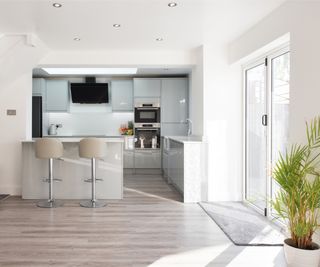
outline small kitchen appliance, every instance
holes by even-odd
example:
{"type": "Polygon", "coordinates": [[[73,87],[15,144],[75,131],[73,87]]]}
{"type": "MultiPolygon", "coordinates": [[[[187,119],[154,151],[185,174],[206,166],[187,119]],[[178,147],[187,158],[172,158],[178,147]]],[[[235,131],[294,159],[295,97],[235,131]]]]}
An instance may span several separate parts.
{"type": "Polygon", "coordinates": [[[62,124],[52,124],[49,126],[48,133],[50,135],[57,135],[57,129],[62,127],[62,124]]]}

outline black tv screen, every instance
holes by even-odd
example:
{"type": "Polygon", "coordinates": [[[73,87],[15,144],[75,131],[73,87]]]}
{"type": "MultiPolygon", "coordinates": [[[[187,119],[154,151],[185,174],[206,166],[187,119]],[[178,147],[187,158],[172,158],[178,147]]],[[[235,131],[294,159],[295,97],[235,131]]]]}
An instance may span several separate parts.
{"type": "Polygon", "coordinates": [[[71,92],[72,102],[74,103],[91,104],[104,103],[108,103],[108,84],[106,83],[71,83],[71,92]]]}

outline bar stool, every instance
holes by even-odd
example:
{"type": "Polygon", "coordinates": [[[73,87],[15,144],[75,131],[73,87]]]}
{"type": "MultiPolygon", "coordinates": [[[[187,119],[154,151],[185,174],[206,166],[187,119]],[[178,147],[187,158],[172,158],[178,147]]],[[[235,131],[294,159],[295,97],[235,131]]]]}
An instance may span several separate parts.
{"type": "Polygon", "coordinates": [[[42,159],[48,159],[49,161],[49,178],[43,181],[48,182],[49,186],[49,196],[48,200],[38,202],[37,205],[38,207],[47,208],[52,208],[61,206],[64,204],[60,201],[58,201],[53,198],[53,183],[54,181],[58,181],[61,179],[54,179],[53,176],[53,159],[56,159],[62,157],[63,153],[63,146],[61,142],[57,139],[53,138],[40,138],[42,139],[37,139],[35,143],[36,157],[42,159]]]}
{"type": "Polygon", "coordinates": [[[103,158],[106,154],[106,145],[104,141],[98,138],[85,138],[80,141],[79,148],[79,156],[83,158],[87,158],[91,159],[91,179],[84,180],[87,182],[91,182],[92,186],[91,191],[91,200],[81,201],[80,204],[82,207],[93,208],[97,208],[106,206],[106,202],[102,201],[98,201],[96,198],[96,181],[99,180],[103,180],[101,179],[97,179],[96,176],[96,159],[98,159],[103,158]]]}

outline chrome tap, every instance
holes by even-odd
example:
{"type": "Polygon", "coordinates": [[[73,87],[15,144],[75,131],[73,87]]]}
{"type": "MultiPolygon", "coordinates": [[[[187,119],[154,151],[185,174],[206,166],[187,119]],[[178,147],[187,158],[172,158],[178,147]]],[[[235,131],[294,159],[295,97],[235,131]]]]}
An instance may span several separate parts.
{"type": "Polygon", "coordinates": [[[187,117],[186,121],[188,124],[188,130],[187,134],[188,136],[192,135],[192,120],[188,118],[187,117]]]}

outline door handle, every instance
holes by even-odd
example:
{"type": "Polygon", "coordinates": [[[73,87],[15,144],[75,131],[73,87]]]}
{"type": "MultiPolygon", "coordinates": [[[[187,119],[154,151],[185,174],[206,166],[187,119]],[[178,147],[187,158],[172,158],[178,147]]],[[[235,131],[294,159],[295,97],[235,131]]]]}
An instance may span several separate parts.
{"type": "Polygon", "coordinates": [[[264,114],[262,117],[262,124],[263,126],[267,126],[268,119],[267,114],[264,114]]]}

